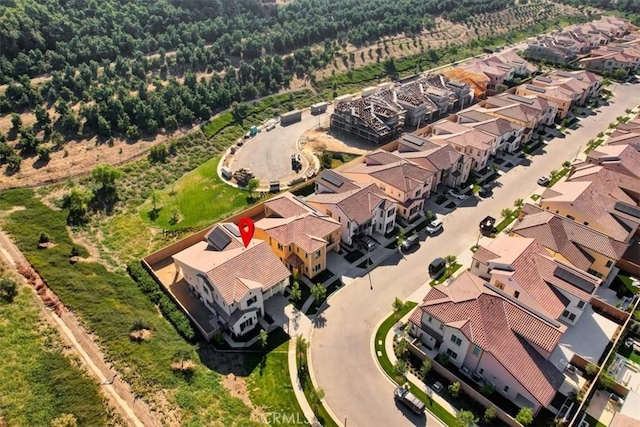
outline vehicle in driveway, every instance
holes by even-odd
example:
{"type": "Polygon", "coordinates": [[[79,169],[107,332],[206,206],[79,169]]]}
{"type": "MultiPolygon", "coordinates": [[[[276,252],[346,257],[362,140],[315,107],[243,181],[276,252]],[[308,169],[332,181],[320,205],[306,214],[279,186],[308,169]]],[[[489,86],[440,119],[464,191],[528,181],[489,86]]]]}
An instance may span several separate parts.
{"type": "Polygon", "coordinates": [[[394,400],[401,402],[409,408],[413,412],[419,415],[425,413],[425,404],[413,394],[409,390],[407,385],[397,387],[394,392],[394,400]]]}
{"type": "Polygon", "coordinates": [[[448,192],[448,194],[452,197],[456,199],[462,200],[466,198],[466,195],[463,195],[459,190],[455,189],[450,189],[448,192]]]}
{"type": "Polygon", "coordinates": [[[436,381],[433,386],[433,390],[439,393],[440,392],[443,390],[443,384],[438,381],[436,381]]]}
{"type": "Polygon", "coordinates": [[[439,277],[445,272],[446,268],[446,263],[444,259],[442,258],[436,258],[429,264],[428,269],[428,270],[430,277],[434,278],[438,278],[439,277]]]}
{"type": "Polygon", "coordinates": [[[443,223],[441,219],[436,218],[427,225],[425,229],[429,234],[434,234],[442,230],[443,226],[443,223]]]}
{"type": "Polygon", "coordinates": [[[357,238],[357,242],[364,250],[371,251],[376,247],[376,242],[370,237],[366,235],[362,235],[357,238]]]}
{"type": "Polygon", "coordinates": [[[549,178],[545,176],[542,176],[537,180],[537,184],[541,186],[546,186],[549,184],[550,180],[549,178]]]}
{"type": "Polygon", "coordinates": [[[401,247],[402,250],[408,250],[419,244],[419,236],[418,234],[414,234],[408,237],[402,242],[401,247]]]}

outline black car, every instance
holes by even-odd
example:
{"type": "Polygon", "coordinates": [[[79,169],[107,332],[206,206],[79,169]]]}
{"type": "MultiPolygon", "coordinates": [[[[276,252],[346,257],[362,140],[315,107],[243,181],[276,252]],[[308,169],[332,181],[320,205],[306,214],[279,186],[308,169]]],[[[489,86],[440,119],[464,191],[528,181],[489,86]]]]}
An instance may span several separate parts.
{"type": "Polygon", "coordinates": [[[482,187],[478,193],[479,196],[483,198],[486,198],[491,196],[492,194],[492,190],[491,186],[487,185],[486,185],[482,187]]]}
{"type": "Polygon", "coordinates": [[[434,278],[438,278],[439,277],[445,272],[446,268],[446,263],[444,259],[442,258],[436,258],[429,264],[428,269],[428,270],[430,277],[434,278]]]}

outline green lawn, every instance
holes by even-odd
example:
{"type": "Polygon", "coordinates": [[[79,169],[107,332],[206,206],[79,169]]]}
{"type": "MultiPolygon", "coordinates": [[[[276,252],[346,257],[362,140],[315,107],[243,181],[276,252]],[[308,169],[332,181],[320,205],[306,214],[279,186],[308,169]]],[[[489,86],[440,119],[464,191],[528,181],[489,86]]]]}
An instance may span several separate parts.
{"type": "Polygon", "coordinates": [[[288,361],[288,350],[289,342],[288,340],[265,355],[258,353],[245,356],[245,365],[251,372],[247,379],[247,384],[250,394],[251,401],[256,405],[261,406],[265,412],[278,412],[286,415],[290,418],[291,413],[298,420],[305,419],[297,400],[290,381],[288,361]]]}
{"type": "Polygon", "coordinates": [[[547,186],[549,188],[551,187],[561,180],[570,170],[570,168],[562,168],[558,173],[557,175],[553,177],[547,186]]]}
{"type": "MultiPolygon", "coordinates": [[[[52,210],[34,198],[33,190],[4,190],[0,195],[0,210],[9,209],[13,206],[24,206],[28,209],[13,212],[3,222],[3,227],[12,237],[33,266],[70,309],[74,311],[84,322],[89,330],[95,333],[108,358],[137,393],[149,398],[159,392],[164,392],[170,408],[181,408],[181,424],[192,426],[211,425],[214,421],[223,425],[258,425],[249,421],[250,409],[239,399],[231,397],[222,384],[220,375],[199,362],[195,347],[184,341],[169,322],[159,314],[157,309],[132,279],[125,275],[108,271],[101,264],[90,262],[69,263],[69,254],[73,246],[66,227],[66,212],[52,210]],[[182,350],[191,351],[196,364],[193,376],[187,378],[174,372],[170,366],[176,353],[182,350]],[[132,324],[140,319],[152,330],[152,340],[139,344],[131,341],[128,334],[132,324]],[[47,232],[55,246],[45,250],[36,249],[40,232],[47,232]]],[[[86,248],[77,246],[82,256],[87,256],[86,248]]],[[[39,423],[27,425],[44,425],[39,423]]]]}
{"type": "Polygon", "coordinates": [[[0,300],[0,361],[0,413],[9,426],[48,426],[52,420],[64,413],[73,414],[80,425],[102,426],[106,424],[108,409],[99,390],[99,385],[73,362],[62,354],[62,346],[58,332],[42,319],[33,294],[29,288],[23,286],[11,304],[0,300]]]}
{"type": "MultiPolygon", "coordinates": [[[[376,352],[380,351],[382,355],[378,357],[378,361],[385,372],[392,378],[396,378],[393,367],[386,352],[385,344],[385,339],[391,329],[398,321],[398,319],[402,318],[416,307],[418,303],[412,302],[406,302],[405,306],[398,314],[393,314],[383,321],[375,334],[375,348],[376,352]]],[[[424,402],[428,410],[435,414],[448,426],[456,426],[456,417],[426,395],[421,388],[414,384],[410,383],[411,392],[424,402]]],[[[403,382],[407,382],[405,378],[398,378],[395,381],[397,384],[399,379],[403,382]]]]}
{"type": "Polygon", "coordinates": [[[430,282],[430,286],[435,286],[444,282],[450,277],[458,270],[461,268],[461,264],[457,263],[455,263],[452,267],[452,268],[447,270],[441,277],[434,279],[430,282]]]}
{"type": "Polygon", "coordinates": [[[248,193],[225,184],[217,174],[217,165],[221,158],[217,156],[204,163],[175,182],[159,192],[159,200],[156,206],[157,210],[154,216],[151,200],[147,200],[140,208],[140,214],[143,220],[155,226],[167,229],[175,229],[209,225],[216,221],[232,214],[233,212],[248,206],[248,193]],[[175,213],[179,217],[177,222],[172,221],[175,213]]]}

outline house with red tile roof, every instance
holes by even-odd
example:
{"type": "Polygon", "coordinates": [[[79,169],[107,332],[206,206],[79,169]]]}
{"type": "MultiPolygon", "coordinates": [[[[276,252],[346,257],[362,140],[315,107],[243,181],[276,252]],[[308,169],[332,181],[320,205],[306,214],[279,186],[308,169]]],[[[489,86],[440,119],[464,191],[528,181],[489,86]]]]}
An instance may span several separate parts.
{"type": "Polygon", "coordinates": [[[264,203],[265,207],[265,217],[255,222],[255,238],[265,241],[274,253],[290,272],[303,274],[308,278],[312,279],[327,268],[326,259],[328,251],[338,251],[340,246],[341,224],[326,214],[314,208],[306,202],[292,194],[287,192],[264,203]]]}
{"type": "Polygon", "coordinates": [[[423,301],[410,317],[411,332],[429,349],[448,356],[450,363],[469,374],[476,382],[492,384],[496,392],[521,407],[532,407],[535,414],[541,408],[549,405],[564,382],[564,377],[561,371],[548,359],[559,343],[567,327],[539,312],[532,311],[518,299],[491,283],[465,270],[453,281],[430,288],[423,301]]]}
{"type": "Polygon", "coordinates": [[[470,272],[487,280],[506,294],[516,299],[529,309],[553,319],[561,321],[568,325],[576,324],[601,283],[600,279],[554,257],[549,252],[539,241],[533,238],[515,237],[502,235],[486,246],[480,246],[474,254],[470,272]]]}
{"type": "Polygon", "coordinates": [[[586,164],[601,166],[609,170],[617,171],[626,175],[640,179],[640,152],[631,145],[608,145],[600,146],[589,153],[584,163],[576,163],[571,166],[573,170],[580,168],[586,164]]]}
{"type": "Polygon", "coordinates": [[[325,170],[316,179],[322,181],[329,181],[336,190],[326,191],[327,186],[320,187],[325,191],[318,191],[311,197],[307,199],[308,204],[339,222],[342,226],[341,241],[352,246],[354,237],[361,235],[371,235],[375,233],[382,235],[392,232],[395,227],[395,223],[397,207],[397,201],[388,196],[374,183],[366,184],[355,184],[344,178],[345,184],[339,186],[340,181],[333,176],[340,174],[330,170],[325,170]],[[348,181],[352,185],[345,185],[348,181]]]}
{"type": "Polygon", "coordinates": [[[621,46],[608,45],[608,46],[598,49],[592,51],[589,57],[580,59],[580,65],[588,69],[600,71],[604,71],[613,72],[617,70],[624,70],[626,73],[637,70],[640,66],[640,51],[633,47],[619,45],[621,46]]]}
{"type": "Polygon", "coordinates": [[[580,96],[572,91],[561,86],[541,86],[533,84],[526,84],[516,87],[516,95],[525,97],[534,95],[545,99],[550,102],[558,106],[558,117],[562,119],[566,117],[573,106],[580,96]]]}
{"type": "Polygon", "coordinates": [[[434,172],[395,154],[381,150],[377,150],[368,154],[364,158],[364,162],[340,171],[340,174],[361,184],[376,184],[386,195],[397,202],[397,215],[408,221],[413,221],[424,214],[424,201],[430,195],[433,188],[434,172]]]}
{"type": "Polygon", "coordinates": [[[605,234],[557,214],[549,212],[531,204],[525,204],[521,211],[521,216],[511,229],[510,236],[535,239],[545,247],[551,256],[603,280],[604,283],[609,285],[620,269],[616,267],[616,263],[622,258],[629,246],[626,242],[619,241],[605,234]]]}
{"type": "Polygon", "coordinates": [[[264,312],[264,301],[276,294],[282,294],[289,283],[290,273],[265,242],[254,238],[245,249],[237,226],[232,223],[221,223],[215,225],[207,235],[205,240],[183,250],[172,256],[178,271],[184,277],[192,294],[201,301],[211,313],[211,322],[219,323],[223,329],[235,336],[241,336],[254,329],[264,312]]]}
{"type": "Polygon", "coordinates": [[[496,138],[496,151],[505,151],[511,153],[515,151],[519,148],[523,133],[524,128],[510,121],[500,117],[495,117],[477,110],[469,109],[457,113],[456,118],[458,123],[481,131],[489,134],[496,138]]]}
{"type": "Polygon", "coordinates": [[[434,179],[431,187],[435,190],[438,185],[442,184],[452,188],[457,187],[468,180],[473,160],[471,157],[456,150],[450,145],[437,144],[429,140],[429,138],[419,136],[412,134],[404,134],[399,140],[398,150],[393,153],[424,168],[434,173],[434,179]]]}
{"type": "Polygon", "coordinates": [[[448,144],[458,151],[472,158],[472,169],[476,171],[481,171],[487,167],[490,156],[496,153],[497,145],[497,137],[491,133],[483,132],[478,129],[460,124],[454,121],[445,119],[435,123],[432,127],[432,133],[430,136],[430,140],[435,143],[443,145],[448,144]]]}

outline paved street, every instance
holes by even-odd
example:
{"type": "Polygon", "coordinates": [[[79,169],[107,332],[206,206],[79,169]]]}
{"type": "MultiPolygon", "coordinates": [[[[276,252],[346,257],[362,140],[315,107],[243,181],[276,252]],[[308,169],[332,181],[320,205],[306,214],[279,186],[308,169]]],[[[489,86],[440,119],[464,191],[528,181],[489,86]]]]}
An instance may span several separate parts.
{"type": "Polygon", "coordinates": [[[278,123],[274,129],[268,132],[264,129],[254,137],[245,141],[244,146],[235,154],[231,163],[231,170],[236,170],[242,168],[248,168],[265,184],[271,181],[280,181],[285,184],[290,180],[299,176],[307,170],[308,160],[301,155],[302,167],[300,174],[296,174],[291,167],[291,155],[299,152],[296,144],[300,135],[317,125],[318,120],[327,121],[333,107],[329,105],[329,110],[324,114],[317,116],[311,115],[308,108],[303,111],[301,121],[287,126],[282,126],[278,123]]]}
{"type": "MultiPolygon", "coordinates": [[[[391,303],[395,297],[405,298],[415,292],[427,279],[426,265],[435,257],[461,253],[475,243],[478,236],[478,221],[488,214],[498,218],[501,210],[512,206],[514,199],[521,198],[531,202],[528,196],[539,188],[536,183],[537,178],[553,169],[560,169],[563,161],[573,160],[578,152],[582,153],[588,140],[594,138],[627,109],[635,107],[640,99],[640,85],[618,86],[609,106],[604,106],[597,115],[581,119],[579,128],[563,138],[555,139],[539,154],[531,157],[531,161],[516,167],[499,179],[492,198],[481,200],[470,198],[454,211],[444,217],[444,232],[422,243],[420,249],[402,259],[397,254],[370,273],[370,277],[358,278],[331,297],[323,318],[311,339],[311,353],[313,368],[318,386],[325,390],[327,404],[341,422],[348,416],[348,427],[425,425],[425,419],[416,419],[395,404],[392,396],[393,386],[379,370],[371,352],[371,341],[375,326],[391,309],[391,303]]],[[[428,426],[440,425],[429,416],[428,426]]]]}

